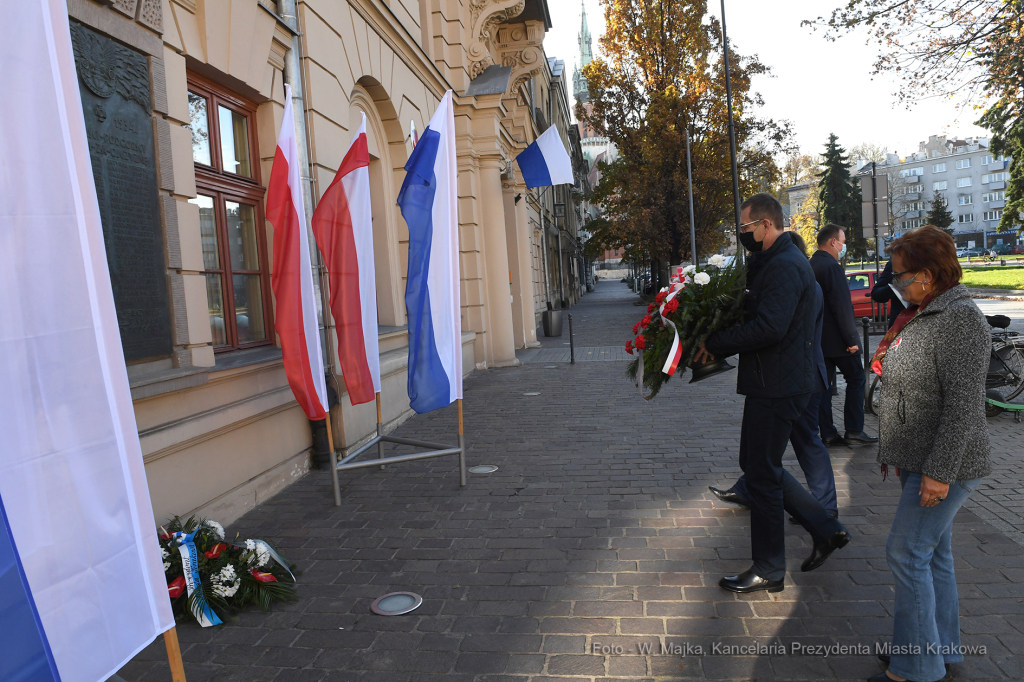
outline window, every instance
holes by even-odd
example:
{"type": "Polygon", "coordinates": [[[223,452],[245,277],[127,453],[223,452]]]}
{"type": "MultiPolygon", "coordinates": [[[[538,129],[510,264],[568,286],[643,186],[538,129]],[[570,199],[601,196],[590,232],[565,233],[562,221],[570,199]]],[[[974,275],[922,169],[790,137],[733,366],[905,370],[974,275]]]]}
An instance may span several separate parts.
{"type": "Polygon", "coordinates": [[[272,342],[270,287],[265,225],[262,206],[264,189],[260,183],[255,111],[254,105],[197,76],[189,75],[188,91],[197,189],[198,196],[189,202],[199,207],[201,244],[212,338],[217,352],[268,344],[272,342]]]}
{"type": "Polygon", "coordinates": [[[982,156],[981,164],[983,165],[987,165],[993,163],[993,158],[991,155],[987,155],[983,157],[982,156]]]}
{"type": "Polygon", "coordinates": [[[922,176],[924,171],[922,166],[917,168],[907,169],[900,171],[900,176],[901,178],[905,177],[922,176]]]}
{"type": "Polygon", "coordinates": [[[947,170],[946,163],[940,163],[936,164],[933,164],[932,168],[932,172],[935,173],[945,172],[947,170]]]}
{"type": "Polygon", "coordinates": [[[973,185],[973,181],[971,177],[957,178],[957,187],[968,187],[973,185]]]}
{"type": "Polygon", "coordinates": [[[850,291],[858,291],[868,289],[870,285],[869,280],[869,276],[865,274],[848,275],[848,282],[850,291]]]}
{"type": "Polygon", "coordinates": [[[916,229],[922,225],[922,219],[911,219],[909,220],[904,220],[902,224],[904,230],[916,229]]]}
{"type": "Polygon", "coordinates": [[[915,202],[907,202],[905,205],[908,211],[924,210],[924,203],[919,201],[915,202]]]}
{"type": "Polygon", "coordinates": [[[958,216],[958,223],[970,223],[974,222],[974,218],[973,213],[968,213],[966,214],[962,214],[958,216]]]}
{"type": "Polygon", "coordinates": [[[948,181],[933,182],[933,191],[945,190],[948,189],[948,181]]]}
{"type": "Polygon", "coordinates": [[[919,193],[923,191],[924,187],[922,184],[912,184],[914,185],[909,185],[903,188],[903,195],[910,194],[919,193]]]}
{"type": "Polygon", "coordinates": [[[982,175],[982,179],[981,180],[982,184],[988,184],[992,182],[996,182],[1005,180],[1006,173],[1001,172],[986,174],[982,175]]]}
{"type": "Polygon", "coordinates": [[[958,195],[958,205],[968,205],[973,204],[973,195],[958,195]]]}
{"type": "Polygon", "coordinates": [[[983,202],[990,202],[1005,201],[1005,192],[1000,191],[996,192],[987,193],[983,194],[983,202]]]}
{"type": "Polygon", "coordinates": [[[956,165],[956,169],[965,169],[971,167],[971,159],[967,158],[968,159],[963,159],[957,160],[956,165]]]}
{"type": "Polygon", "coordinates": [[[1002,210],[993,210],[991,211],[985,211],[983,215],[983,220],[990,221],[997,221],[1001,219],[1002,214],[1002,210]]]}

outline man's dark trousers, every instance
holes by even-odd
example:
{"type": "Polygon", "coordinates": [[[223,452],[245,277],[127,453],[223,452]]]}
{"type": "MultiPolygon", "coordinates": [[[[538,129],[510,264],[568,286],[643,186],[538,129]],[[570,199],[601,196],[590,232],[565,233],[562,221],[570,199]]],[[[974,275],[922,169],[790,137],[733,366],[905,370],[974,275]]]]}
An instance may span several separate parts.
{"type": "Polygon", "coordinates": [[[794,425],[800,418],[810,399],[810,394],[784,398],[745,398],[739,457],[751,506],[751,538],[754,574],[769,580],[783,580],[786,571],[783,509],[795,518],[811,535],[814,543],[824,543],[844,528],[826,510],[782,465],[782,459],[794,425]]]}
{"type": "MultiPolygon", "coordinates": [[[[790,435],[789,441],[792,446],[811,493],[827,511],[838,515],[837,496],[834,475],[828,450],[821,441],[818,433],[819,407],[821,401],[830,397],[823,393],[816,393],[811,395],[799,418],[793,425],[790,435]]],[[[747,488],[745,476],[741,476],[730,489],[749,504],[750,494],[747,488]]]]}
{"type": "Polygon", "coordinates": [[[864,406],[866,379],[861,353],[857,353],[842,357],[824,358],[831,383],[829,393],[821,402],[819,413],[819,420],[822,439],[833,438],[839,435],[834,424],[832,402],[830,398],[831,388],[836,382],[836,370],[842,373],[847,384],[844,408],[845,431],[853,433],[863,432],[865,415],[864,406]]]}

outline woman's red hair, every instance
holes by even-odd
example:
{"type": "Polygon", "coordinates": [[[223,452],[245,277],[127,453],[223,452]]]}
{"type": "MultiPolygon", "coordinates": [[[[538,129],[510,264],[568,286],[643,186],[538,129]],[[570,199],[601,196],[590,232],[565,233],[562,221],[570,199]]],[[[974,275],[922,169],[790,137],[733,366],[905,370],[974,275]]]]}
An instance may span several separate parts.
{"type": "Polygon", "coordinates": [[[963,273],[956,252],[954,240],[946,231],[932,225],[927,225],[904,234],[892,243],[891,252],[893,256],[899,255],[906,272],[919,272],[926,269],[933,274],[938,292],[960,283],[963,273]]]}

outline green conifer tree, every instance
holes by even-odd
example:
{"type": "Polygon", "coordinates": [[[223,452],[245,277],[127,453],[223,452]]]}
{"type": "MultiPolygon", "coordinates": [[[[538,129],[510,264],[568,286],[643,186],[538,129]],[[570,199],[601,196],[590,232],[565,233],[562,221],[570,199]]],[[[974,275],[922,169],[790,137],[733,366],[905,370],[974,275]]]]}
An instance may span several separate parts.
{"type": "Polygon", "coordinates": [[[833,223],[845,228],[848,254],[862,259],[868,254],[867,241],[863,236],[860,188],[852,181],[845,149],[839,145],[835,134],[830,134],[823,157],[823,170],[819,175],[819,196],[822,224],[833,223]]]}
{"type": "Polygon", "coordinates": [[[948,203],[944,196],[935,190],[933,200],[929,203],[930,209],[926,217],[927,223],[933,225],[942,229],[952,235],[955,229],[951,227],[955,221],[955,218],[948,208],[948,203]]]}

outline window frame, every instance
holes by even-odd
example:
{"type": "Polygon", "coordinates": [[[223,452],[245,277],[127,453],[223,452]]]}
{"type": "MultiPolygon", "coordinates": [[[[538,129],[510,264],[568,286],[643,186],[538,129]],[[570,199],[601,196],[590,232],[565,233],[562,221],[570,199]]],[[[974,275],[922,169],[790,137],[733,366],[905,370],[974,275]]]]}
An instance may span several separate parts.
{"type": "Polygon", "coordinates": [[[973,178],[969,176],[965,177],[957,178],[957,188],[966,187],[973,187],[973,178]]]}
{"type": "Polygon", "coordinates": [[[939,163],[933,164],[932,173],[942,173],[947,171],[946,162],[939,163]]]}
{"type": "Polygon", "coordinates": [[[217,252],[221,267],[217,270],[202,270],[204,274],[221,274],[226,344],[213,346],[216,354],[275,344],[274,323],[264,201],[266,189],[262,184],[256,120],[256,104],[189,70],[187,76],[187,90],[207,99],[207,122],[212,165],[194,162],[197,194],[213,198],[215,231],[217,236],[217,252]],[[232,269],[229,243],[226,205],[228,201],[252,206],[254,210],[255,234],[257,244],[259,272],[232,269]],[[235,302],[234,274],[259,274],[264,325],[264,339],[245,343],[239,343],[235,302]],[[218,105],[246,116],[251,177],[223,170],[218,105]]]}
{"type": "Polygon", "coordinates": [[[948,190],[948,180],[944,180],[942,181],[937,181],[933,182],[933,191],[939,191],[948,190]]]}
{"type": "Polygon", "coordinates": [[[960,159],[956,161],[956,169],[959,170],[970,168],[972,167],[971,159],[969,157],[965,159],[960,159]]]}
{"type": "Polygon", "coordinates": [[[974,222],[974,213],[966,213],[958,215],[958,223],[963,224],[970,223],[974,222]]]}

